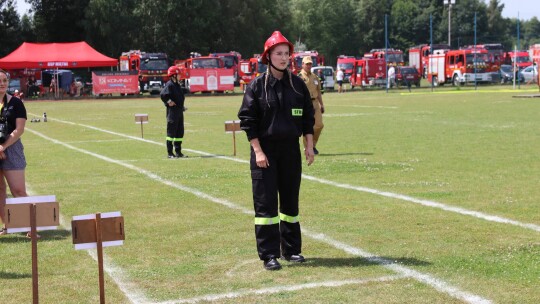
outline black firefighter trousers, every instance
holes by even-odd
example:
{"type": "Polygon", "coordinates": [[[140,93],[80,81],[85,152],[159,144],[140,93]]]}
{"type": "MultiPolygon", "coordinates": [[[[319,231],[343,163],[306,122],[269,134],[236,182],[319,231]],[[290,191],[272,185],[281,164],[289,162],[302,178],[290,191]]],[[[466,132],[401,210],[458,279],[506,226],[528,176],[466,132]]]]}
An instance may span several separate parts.
{"type": "Polygon", "coordinates": [[[299,140],[270,141],[260,140],[261,147],[269,162],[269,168],[257,168],[254,150],[252,148],[250,164],[252,179],[252,186],[255,214],[255,230],[258,254],[261,260],[266,260],[272,258],[278,258],[282,255],[292,255],[301,253],[301,231],[298,219],[299,209],[299,195],[302,167],[299,140]]]}
{"type": "Polygon", "coordinates": [[[184,132],[184,124],[183,109],[177,106],[172,107],[167,107],[166,120],[167,118],[167,133],[166,142],[168,154],[170,155],[172,154],[173,146],[174,145],[175,152],[178,154],[181,153],[181,145],[183,140],[184,132]]]}

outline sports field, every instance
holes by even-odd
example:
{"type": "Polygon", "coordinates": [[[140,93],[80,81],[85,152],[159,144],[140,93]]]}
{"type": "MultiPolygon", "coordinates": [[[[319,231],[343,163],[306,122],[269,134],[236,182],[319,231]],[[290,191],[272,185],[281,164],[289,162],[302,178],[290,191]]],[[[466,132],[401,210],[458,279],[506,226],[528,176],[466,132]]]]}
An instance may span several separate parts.
{"type": "MultiPolygon", "coordinates": [[[[257,256],[254,235],[248,143],[244,133],[237,134],[237,156],[233,156],[232,134],[224,133],[224,121],[235,119],[242,95],[187,96],[186,133],[183,146],[187,159],[167,159],[165,145],[165,110],[159,98],[26,102],[29,118],[23,140],[28,163],[27,182],[31,195],[56,195],[60,203],[63,226],[59,230],[42,232],[38,243],[40,303],[99,303],[99,289],[95,250],[73,250],[70,225],[72,216],[101,212],[121,211],[125,219],[126,239],[124,246],[104,248],[106,267],[105,287],[107,303],[536,303],[540,303],[540,98],[512,98],[516,95],[538,94],[538,86],[522,86],[521,91],[511,91],[508,87],[491,86],[478,88],[439,88],[434,94],[428,89],[367,92],[327,93],[323,96],[326,106],[325,127],[317,148],[320,152],[312,166],[304,166],[300,210],[306,264],[283,263],[282,271],[265,271],[257,256]],[[144,140],[134,118],[136,113],[148,113],[150,122],[144,126],[144,140]],[[29,123],[45,112],[49,122],[29,123]]],[[[32,302],[31,255],[30,241],[21,234],[0,237],[0,303],[28,303],[32,302]]]]}

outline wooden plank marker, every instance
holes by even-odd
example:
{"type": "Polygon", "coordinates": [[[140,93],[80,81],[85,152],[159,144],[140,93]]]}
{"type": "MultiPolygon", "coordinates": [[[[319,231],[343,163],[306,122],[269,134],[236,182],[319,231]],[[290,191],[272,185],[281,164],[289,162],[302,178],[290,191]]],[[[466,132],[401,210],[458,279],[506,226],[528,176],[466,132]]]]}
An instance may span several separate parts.
{"type": "Polygon", "coordinates": [[[236,141],[235,134],[237,131],[241,131],[240,124],[240,120],[236,120],[232,121],[225,121],[225,129],[226,133],[232,133],[233,135],[233,155],[236,156],[236,141]]]}
{"type": "Polygon", "coordinates": [[[76,250],[97,248],[100,296],[100,303],[105,304],[104,272],[103,269],[103,247],[117,246],[123,245],[125,239],[124,228],[124,220],[120,212],[110,212],[108,213],[101,213],[77,216],[74,216],[72,222],[72,234],[73,242],[76,250]]]}
{"type": "Polygon", "coordinates": [[[30,232],[31,237],[32,259],[32,282],[33,304],[39,303],[37,242],[37,231],[50,230],[55,230],[59,224],[59,204],[53,194],[48,196],[36,196],[13,198],[6,199],[5,213],[6,221],[5,225],[7,233],[11,233],[30,232]]]}
{"type": "Polygon", "coordinates": [[[143,138],[143,124],[149,123],[148,122],[148,114],[135,114],[135,123],[139,123],[141,127],[141,138],[143,138]]]}

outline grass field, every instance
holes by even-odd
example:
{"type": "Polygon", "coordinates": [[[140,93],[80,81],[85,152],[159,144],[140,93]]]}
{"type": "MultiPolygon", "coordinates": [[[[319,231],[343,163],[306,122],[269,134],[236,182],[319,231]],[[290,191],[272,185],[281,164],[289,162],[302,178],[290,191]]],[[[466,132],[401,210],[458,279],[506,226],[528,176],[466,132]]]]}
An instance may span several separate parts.
{"type": "MultiPolygon", "coordinates": [[[[517,95],[538,93],[538,87],[529,86],[513,92],[507,87],[490,86],[478,88],[438,88],[433,94],[430,89],[366,92],[328,93],[323,96],[326,104],[325,127],[317,148],[321,153],[311,167],[304,166],[300,208],[306,264],[295,265],[284,262],[281,272],[264,271],[255,249],[249,167],[249,145],[243,133],[237,134],[237,156],[233,156],[232,134],[224,133],[224,121],[235,119],[242,96],[187,96],[185,152],[190,158],[174,160],[166,159],[164,107],[157,98],[57,102],[39,101],[26,103],[30,118],[23,139],[28,164],[27,185],[33,195],[55,194],[60,202],[63,227],[56,231],[45,231],[39,243],[40,303],[98,303],[99,295],[95,250],[74,251],[71,241],[70,223],[72,216],[100,212],[121,211],[126,224],[126,240],[123,246],[105,248],[107,303],[540,303],[540,163],[537,156],[540,149],[540,98],[512,98],[517,95]],[[133,116],[137,113],[149,113],[149,124],[144,125],[144,140],[133,116]],[[48,114],[49,122],[30,123],[31,118],[40,117],[44,111],[48,114]]],[[[0,303],[31,303],[31,244],[22,234],[0,237],[0,303]]]]}

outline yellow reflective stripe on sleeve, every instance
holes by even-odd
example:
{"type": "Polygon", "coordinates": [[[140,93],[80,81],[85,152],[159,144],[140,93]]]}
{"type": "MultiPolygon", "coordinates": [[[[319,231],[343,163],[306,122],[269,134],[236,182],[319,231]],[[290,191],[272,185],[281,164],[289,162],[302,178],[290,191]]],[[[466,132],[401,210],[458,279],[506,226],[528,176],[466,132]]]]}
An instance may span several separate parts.
{"type": "Polygon", "coordinates": [[[298,223],[299,221],[299,216],[291,216],[281,213],[280,214],[280,220],[283,221],[291,223],[298,223]]]}
{"type": "Polygon", "coordinates": [[[178,138],[166,137],[166,140],[169,141],[178,142],[182,142],[183,140],[183,138],[178,138]]]}
{"type": "Polygon", "coordinates": [[[278,224],[279,222],[279,216],[275,216],[277,217],[269,218],[265,218],[255,217],[254,221],[255,225],[269,225],[278,224]]]}

